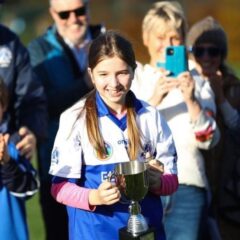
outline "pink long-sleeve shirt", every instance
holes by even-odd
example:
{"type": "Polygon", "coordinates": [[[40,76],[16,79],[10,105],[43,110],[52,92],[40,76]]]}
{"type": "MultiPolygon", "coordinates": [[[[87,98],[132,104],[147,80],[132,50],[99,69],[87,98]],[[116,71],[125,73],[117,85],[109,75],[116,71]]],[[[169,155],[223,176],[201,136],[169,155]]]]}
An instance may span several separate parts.
{"type": "MultiPolygon", "coordinates": [[[[91,189],[86,188],[82,187],[79,186],[74,183],[66,182],[68,181],[64,181],[60,183],[54,183],[52,184],[51,193],[54,198],[60,203],[73,207],[82,209],[90,211],[94,211],[95,210],[95,206],[91,206],[89,203],[89,194],[91,190],[91,189]]],[[[154,193],[158,195],[169,195],[176,191],[178,186],[178,179],[176,174],[163,174],[161,177],[161,185],[159,189],[154,190],[154,193]]]]}

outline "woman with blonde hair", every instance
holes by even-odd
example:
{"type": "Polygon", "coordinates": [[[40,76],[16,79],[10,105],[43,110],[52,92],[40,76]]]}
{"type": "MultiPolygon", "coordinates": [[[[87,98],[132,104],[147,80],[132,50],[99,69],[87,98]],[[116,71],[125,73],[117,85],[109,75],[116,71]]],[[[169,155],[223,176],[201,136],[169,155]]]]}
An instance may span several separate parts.
{"type": "Polygon", "coordinates": [[[136,77],[133,82],[132,89],[138,98],[146,101],[157,108],[167,121],[173,135],[178,155],[178,168],[179,186],[177,191],[170,196],[161,197],[164,205],[164,225],[167,239],[171,240],[173,239],[192,240],[197,239],[201,231],[203,216],[207,207],[207,196],[208,182],[204,165],[204,157],[199,149],[210,149],[216,145],[220,137],[218,128],[214,119],[216,108],[214,101],[214,96],[209,83],[203,80],[194,79],[191,71],[185,71],[174,77],[169,76],[169,71],[166,70],[166,50],[169,46],[173,47],[175,46],[184,45],[185,41],[187,25],[183,10],[179,3],[174,1],[161,1],[153,4],[152,8],[145,15],[142,26],[143,43],[147,47],[150,57],[149,63],[144,65],[139,64],[136,73],[136,77]]]}

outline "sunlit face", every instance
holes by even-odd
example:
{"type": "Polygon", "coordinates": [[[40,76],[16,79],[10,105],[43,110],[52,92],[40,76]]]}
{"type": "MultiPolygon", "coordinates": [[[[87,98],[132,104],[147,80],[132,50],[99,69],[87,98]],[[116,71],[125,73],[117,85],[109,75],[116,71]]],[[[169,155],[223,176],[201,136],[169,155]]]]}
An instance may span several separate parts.
{"type": "Polygon", "coordinates": [[[52,3],[50,9],[50,13],[55,22],[56,25],[59,33],[62,37],[67,39],[73,43],[75,45],[81,44],[84,39],[87,31],[88,25],[88,13],[78,16],[77,15],[77,14],[72,11],[67,19],[63,19],[59,16],[59,12],[75,10],[81,7],[88,6],[84,5],[84,0],[52,0],[52,3]]]}
{"type": "Polygon", "coordinates": [[[176,30],[172,28],[161,28],[161,26],[154,28],[148,32],[144,33],[143,34],[143,40],[144,44],[147,48],[150,56],[150,64],[155,67],[157,62],[165,62],[165,51],[166,47],[171,46],[175,46],[180,45],[184,42],[183,41],[181,34],[176,30]]]}
{"type": "Polygon", "coordinates": [[[202,44],[198,44],[198,45],[194,47],[198,48],[199,52],[199,54],[195,54],[194,57],[197,64],[196,63],[196,68],[200,74],[202,74],[205,76],[209,76],[215,74],[217,70],[219,70],[220,65],[222,60],[221,52],[219,48],[213,44],[208,43],[204,43],[202,44]]]}
{"type": "Polygon", "coordinates": [[[130,88],[134,75],[133,69],[124,61],[115,55],[114,57],[104,59],[97,64],[95,68],[89,70],[90,75],[95,86],[100,95],[106,104],[114,111],[119,112],[119,110],[123,109],[125,105],[125,101],[126,95],[130,88]]]}

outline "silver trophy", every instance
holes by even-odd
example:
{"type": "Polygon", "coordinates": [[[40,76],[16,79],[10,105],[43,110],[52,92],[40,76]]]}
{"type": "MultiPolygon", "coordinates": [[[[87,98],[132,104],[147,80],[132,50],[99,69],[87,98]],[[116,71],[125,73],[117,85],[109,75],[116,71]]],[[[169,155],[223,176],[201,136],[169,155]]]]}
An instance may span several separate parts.
{"type": "Polygon", "coordinates": [[[123,183],[124,187],[121,188],[121,192],[124,198],[128,199],[130,203],[129,208],[130,218],[129,216],[127,227],[120,230],[120,240],[139,239],[154,239],[154,234],[153,230],[149,228],[145,218],[141,213],[141,208],[138,202],[144,198],[148,191],[148,184],[147,167],[145,163],[136,160],[131,161],[117,164],[115,170],[115,176],[117,180],[123,183]]]}

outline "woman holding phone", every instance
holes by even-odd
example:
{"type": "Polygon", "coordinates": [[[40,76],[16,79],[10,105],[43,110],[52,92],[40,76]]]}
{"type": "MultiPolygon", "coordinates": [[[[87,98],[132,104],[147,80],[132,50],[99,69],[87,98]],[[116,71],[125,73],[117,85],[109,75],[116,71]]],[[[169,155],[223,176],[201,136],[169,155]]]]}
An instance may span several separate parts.
{"type": "Polygon", "coordinates": [[[161,1],[153,4],[152,8],[148,11],[143,20],[142,29],[143,43],[147,47],[150,57],[149,63],[144,65],[139,64],[136,72],[136,76],[133,82],[132,89],[139,98],[144,100],[157,107],[166,119],[174,138],[179,159],[178,163],[179,177],[179,188],[173,195],[161,198],[164,204],[164,223],[167,239],[171,240],[176,239],[191,240],[198,239],[201,229],[202,219],[207,207],[207,194],[208,182],[204,166],[204,160],[200,149],[208,149],[216,145],[220,137],[218,128],[213,117],[216,111],[212,90],[209,83],[198,78],[193,78],[191,72],[187,71],[181,73],[176,77],[169,76],[169,72],[165,68],[165,57],[166,48],[170,46],[175,46],[184,45],[186,33],[186,20],[182,9],[178,2],[161,1]]]}

